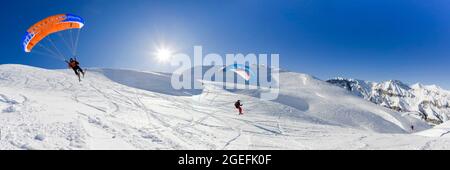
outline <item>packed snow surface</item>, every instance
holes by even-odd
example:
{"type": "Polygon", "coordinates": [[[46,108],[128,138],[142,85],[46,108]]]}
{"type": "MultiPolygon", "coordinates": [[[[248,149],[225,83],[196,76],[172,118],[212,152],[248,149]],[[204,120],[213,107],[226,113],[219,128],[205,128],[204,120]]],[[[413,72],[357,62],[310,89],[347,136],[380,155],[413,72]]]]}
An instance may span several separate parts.
{"type": "Polygon", "coordinates": [[[349,93],[345,90],[305,74],[286,72],[279,72],[279,96],[276,100],[268,101],[261,100],[254,95],[259,90],[226,90],[212,82],[203,82],[203,90],[175,90],[170,87],[171,75],[166,73],[145,72],[111,69],[89,69],[83,81],[79,82],[71,70],[50,70],[20,65],[0,65],[0,149],[450,149],[450,140],[447,134],[450,130],[447,122],[433,128],[420,119],[379,106],[349,93]],[[239,115],[233,105],[239,98],[244,105],[244,115],[239,115]]]}

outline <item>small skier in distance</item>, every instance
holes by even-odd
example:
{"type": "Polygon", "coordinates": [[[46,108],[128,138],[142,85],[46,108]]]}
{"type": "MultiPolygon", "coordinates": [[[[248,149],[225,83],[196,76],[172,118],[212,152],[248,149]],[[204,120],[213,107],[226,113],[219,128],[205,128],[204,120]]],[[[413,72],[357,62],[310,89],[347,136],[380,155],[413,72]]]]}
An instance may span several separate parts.
{"type": "Polygon", "coordinates": [[[414,127],[415,126],[411,125],[411,130],[414,131],[414,127]]]}
{"type": "Polygon", "coordinates": [[[71,57],[69,61],[65,61],[68,65],[68,67],[73,69],[76,75],[78,76],[79,80],[80,81],[81,81],[80,72],[81,72],[84,78],[84,74],[85,74],[83,70],[80,68],[79,63],[76,59],[76,57],[72,58],[71,57]]]}
{"type": "Polygon", "coordinates": [[[238,109],[239,113],[239,115],[243,115],[243,113],[242,106],[243,106],[240,102],[240,100],[236,100],[238,101],[234,104],[237,109],[238,109]]]}

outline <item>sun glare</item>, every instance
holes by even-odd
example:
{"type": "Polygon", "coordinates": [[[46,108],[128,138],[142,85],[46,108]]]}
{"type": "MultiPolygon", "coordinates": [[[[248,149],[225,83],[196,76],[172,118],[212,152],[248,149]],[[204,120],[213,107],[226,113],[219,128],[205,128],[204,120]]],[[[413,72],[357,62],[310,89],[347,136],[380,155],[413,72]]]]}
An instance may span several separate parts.
{"type": "Polygon", "coordinates": [[[170,49],[166,48],[160,48],[156,51],[155,55],[158,60],[158,61],[162,62],[166,62],[170,61],[170,60],[172,56],[172,51],[170,49]]]}

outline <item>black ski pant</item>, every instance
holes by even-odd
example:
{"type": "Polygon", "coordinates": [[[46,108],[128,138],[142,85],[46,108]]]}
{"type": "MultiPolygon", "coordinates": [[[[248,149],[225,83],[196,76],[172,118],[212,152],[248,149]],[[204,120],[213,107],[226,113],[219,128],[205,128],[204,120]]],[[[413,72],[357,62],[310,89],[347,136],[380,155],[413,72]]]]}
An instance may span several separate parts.
{"type": "Polygon", "coordinates": [[[76,66],[72,68],[77,76],[78,74],[79,76],[79,72],[83,72],[83,70],[78,66],[76,66]]]}

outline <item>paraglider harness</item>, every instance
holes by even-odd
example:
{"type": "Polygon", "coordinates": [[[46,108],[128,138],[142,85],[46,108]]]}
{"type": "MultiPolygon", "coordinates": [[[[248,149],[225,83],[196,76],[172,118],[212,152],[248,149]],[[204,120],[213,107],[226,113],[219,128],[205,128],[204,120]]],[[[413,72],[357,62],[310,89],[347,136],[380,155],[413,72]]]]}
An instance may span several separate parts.
{"type": "Polygon", "coordinates": [[[80,71],[83,75],[84,77],[84,71],[80,68],[79,63],[76,59],[77,58],[72,59],[71,57],[70,61],[65,61],[68,65],[69,68],[72,68],[77,76],[81,76],[79,75],[80,71]]]}
{"type": "Polygon", "coordinates": [[[241,106],[240,101],[238,101],[234,104],[237,109],[239,109],[242,105],[241,106]]]}
{"type": "Polygon", "coordinates": [[[234,104],[236,108],[237,110],[238,108],[239,114],[240,115],[244,114],[243,113],[243,111],[241,106],[243,105],[241,103],[240,105],[240,100],[239,100],[234,104]]]}

